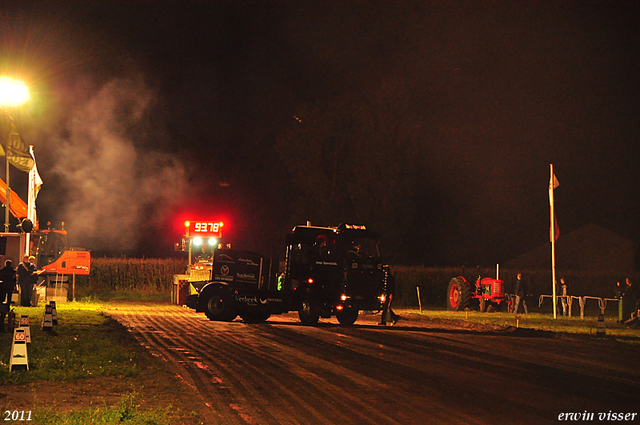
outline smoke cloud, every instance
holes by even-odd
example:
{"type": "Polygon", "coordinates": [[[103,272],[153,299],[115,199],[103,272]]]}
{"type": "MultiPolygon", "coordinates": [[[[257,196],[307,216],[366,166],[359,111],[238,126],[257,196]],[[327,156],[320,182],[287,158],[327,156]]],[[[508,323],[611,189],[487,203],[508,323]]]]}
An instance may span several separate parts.
{"type": "Polygon", "coordinates": [[[65,190],[64,205],[60,205],[57,215],[66,218],[69,233],[74,245],[102,252],[131,252],[139,242],[142,229],[161,224],[166,215],[179,200],[186,183],[185,169],[175,156],[154,148],[164,136],[161,127],[152,119],[153,93],[142,82],[134,80],[114,80],[101,87],[90,97],[76,105],[69,113],[66,127],[52,144],[50,151],[53,167],[51,171],[56,174],[65,190]]]}

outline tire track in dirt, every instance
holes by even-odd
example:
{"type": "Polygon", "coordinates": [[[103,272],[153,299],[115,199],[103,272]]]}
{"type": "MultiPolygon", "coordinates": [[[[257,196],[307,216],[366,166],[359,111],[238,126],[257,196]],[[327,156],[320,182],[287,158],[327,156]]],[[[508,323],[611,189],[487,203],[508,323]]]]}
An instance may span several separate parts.
{"type": "MultiPolygon", "coordinates": [[[[336,356],[344,356],[345,346],[366,346],[356,352],[348,349],[348,357],[358,357],[357,362],[380,364],[378,346],[368,341],[358,341],[354,335],[347,336],[337,331],[337,327],[306,327],[280,320],[257,325],[212,322],[188,310],[170,308],[154,311],[147,309],[124,312],[114,312],[113,316],[129,327],[142,343],[163,357],[186,384],[197,391],[200,397],[222,422],[236,424],[361,424],[398,424],[420,416],[426,403],[433,412],[438,410],[429,399],[416,404],[411,393],[400,394],[394,391],[392,383],[384,381],[373,371],[333,361],[336,356]],[[322,350],[312,351],[303,349],[315,340],[322,341],[322,350]],[[404,412],[391,414],[392,409],[382,407],[401,403],[404,412]]],[[[449,413],[446,418],[449,423],[472,423],[465,414],[455,418],[449,413]]],[[[400,351],[396,357],[402,357],[404,353],[400,351]]]]}
{"type": "Polygon", "coordinates": [[[302,365],[318,363],[312,358],[297,359],[295,353],[287,352],[287,358],[294,358],[293,366],[283,367],[276,355],[270,355],[265,348],[277,347],[276,343],[256,337],[251,326],[239,323],[197,323],[198,334],[207,334],[208,338],[185,338],[186,333],[175,329],[187,329],[194,326],[194,317],[187,314],[152,314],[141,312],[113,315],[126,324],[144,339],[144,344],[161,353],[165,359],[175,365],[188,384],[198,389],[204,399],[225,391],[225,382],[234,389],[234,400],[226,400],[221,404],[226,404],[246,423],[334,423],[336,417],[341,417],[341,423],[377,423],[394,424],[393,419],[378,412],[348,392],[330,385],[322,378],[302,365]],[[216,385],[207,385],[206,379],[199,378],[206,373],[211,374],[216,385]],[[231,327],[230,331],[221,332],[228,337],[215,336],[222,329],[231,327]],[[344,410],[353,412],[353,417],[344,418],[344,410]],[[183,357],[187,355],[187,360],[181,360],[176,351],[183,357]],[[360,403],[359,409],[354,409],[354,404],[360,403]],[[189,349],[176,349],[178,345],[189,349]],[[253,405],[263,406],[257,410],[253,405]],[[362,415],[361,410],[369,413],[362,415]],[[310,382],[318,383],[310,386],[310,382]]]}
{"type": "Polygon", "coordinates": [[[175,343],[175,331],[171,331],[172,327],[168,327],[163,323],[162,316],[167,316],[173,319],[171,323],[183,330],[188,329],[187,325],[193,321],[194,317],[186,313],[177,315],[175,311],[167,312],[162,310],[151,313],[147,310],[140,309],[132,311],[110,311],[111,316],[127,327],[132,333],[152,354],[160,357],[165,360],[168,367],[173,372],[186,384],[201,401],[207,414],[200,419],[206,424],[222,424],[239,425],[248,422],[240,421],[237,415],[218,407],[223,404],[220,392],[213,390],[213,384],[206,379],[207,375],[202,373],[198,357],[191,356],[191,347],[185,350],[175,343]]]}
{"type": "MultiPolygon", "coordinates": [[[[326,380],[323,373],[326,366],[318,371],[311,370],[311,366],[317,369],[318,364],[323,362],[319,359],[297,353],[286,352],[279,347],[276,354],[270,354],[263,342],[264,337],[260,335],[261,346],[259,352],[243,351],[244,343],[233,342],[224,353],[235,353],[244,352],[242,360],[236,358],[234,368],[230,368],[231,372],[236,372],[234,378],[248,390],[248,395],[252,396],[256,393],[250,390],[261,386],[269,388],[271,393],[275,389],[283,395],[285,400],[289,399],[298,405],[295,411],[300,412],[302,407],[307,411],[313,411],[315,419],[325,422],[333,421],[335,417],[342,417],[342,423],[394,423],[393,419],[382,415],[366,404],[361,404],[362,400],[347,391],[342,387],[337,387],[326,380]],[[344,411],[353,412],[353,417],[344,417],[344,411]],[[257,360],[256,356],[260,356],[260,367],[255,366],[257,360]],[[354,405],[359,404],[358,409],[354,409],[354,405]]],[[[259,336],[259,329],[272,327],[268,325],[250,325],[253,337],[259,336]]],[[[237,323],[236,326],[248,326],[237,323]]],[[[307,422],[314,419],[307,417],[307,422]]]]}
{"type": "Polygon", "coordinates": [[[408,320],[407,325],[390,329],[376,326],[375,318],[362,317],[354,327],[340,327],[333,319],[312,327],[300,325],[294,314],[275,316],[263,324],[212,322],[194,311],[172,306],[120,306],[107,312],[126,326],[153,354],[166,360],[168,368],[180,376],[185,385],[207,408],[203,421],[208,424],[257,425],[329,425],[389,425],[435,423],[460,424],[488,424],[509,422],[527,424],[556,423],[558,414],[569,408],[616,409],[638,405],[637,352],[611,344],[595,342],[516,336],[457,328],[433,327],[428,323],[408,320]],[[618,390],[604,389],[614,384],[618,390]]]}

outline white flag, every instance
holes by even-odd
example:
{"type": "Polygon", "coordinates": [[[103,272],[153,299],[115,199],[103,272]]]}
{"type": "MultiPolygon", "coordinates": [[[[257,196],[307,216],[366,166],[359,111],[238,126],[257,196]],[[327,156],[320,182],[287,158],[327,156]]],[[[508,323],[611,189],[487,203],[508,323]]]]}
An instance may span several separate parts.
{"type": "Polygon", "coordinates": [[[33,146],[29,146],[29,151],[31,156],[33,160],[33,166],[29,172],[29,181],[28,204],[28,214],[27,218],[37,227],[37,221],[36,206],[35,202],[43,182],[38,172],[35,159],[35,155],[33,150],[33,146]]]}

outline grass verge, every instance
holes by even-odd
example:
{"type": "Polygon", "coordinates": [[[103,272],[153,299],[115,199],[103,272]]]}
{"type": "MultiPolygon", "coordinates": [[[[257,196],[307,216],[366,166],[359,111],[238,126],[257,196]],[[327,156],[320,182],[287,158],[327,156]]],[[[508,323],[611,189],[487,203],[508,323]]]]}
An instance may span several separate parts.
{"type": "MultiPolygon", "coordinates": [[[[487,324],[497,326],[508,326],[563,333],[596,336],[597,324],[597,317],[586,317],[582,319],[578,317],[559,317],[555,320],[551,314],[532,313],[515,315],[511,313],[494,312],[490,313],[482,313],[478,311],[460,312],[452,312],[440,309],[436,310],[420,310],[406,309],[405,312],[418,314],[427,318],[434,319],[465,321],[470,323],[487,324]]],[[[612,317],[605,317],[605,324],[606,336],[618,339],[640,342],[640,329],[629,329],[612,317]]]]}
{"type": "Polygon", "coordinates": [[[22,314],[28,314],[30,318],[31,343],[28,347],[29,370],[8,370],[13,335],[8,332],[0,334],[0,407],[3,413],[2,419],[4,423],[23,423],[24,420],[11,421],[11,413],[15,411],[30,412],[32,423],[43,424],[143,424],[196,423],[196,412],[184,413],[190,409],[184,402],[181,409],[174,408],[180,396],[177,381],[165,371],[155,361],[121,325],[104,314],[103,304],[92,302],[58,303],[58,323],[52,332],[43,331],[41,326],[44,310],[43,302],[37,308],[15,307],[17,319],[22,314]]]}
{"type": "Polygon", "coordinates": [[[0,383],[26,383],[39,380],[50,381],[61,381],[98,376],[135,376],[140,373],[138,357],[140,353],[134,349],[132,342],[122,341],[122,329],[118,323],[104,315],[100,304],[90,303],[61,303],[57,306],[59,321],[52,332],[43,331],[41,325],[44,312],[44,304],[34,308],[22,307],[15,307],[16,319],[22,314],[29,314],[32,343],[28,346],[29,370],[8,371],[11,346],[11,333],[0,334],[0,383]]]}
{"type": "Polygon", "coordinates": [[[146,411],[140,411],[134,395],[130,395],[123,397],[117,405],[109,406],[105,403],[101,406],[82,409],[64,413],[57,412],[50,408],[37,408],[34,412],[34,418],[37,418],[38,424],[45,425],[73,425],[96,424],[113,425],[125,423],[132,425],[163,425],[168,423],[167,410],[157,409],[146,411]]]}

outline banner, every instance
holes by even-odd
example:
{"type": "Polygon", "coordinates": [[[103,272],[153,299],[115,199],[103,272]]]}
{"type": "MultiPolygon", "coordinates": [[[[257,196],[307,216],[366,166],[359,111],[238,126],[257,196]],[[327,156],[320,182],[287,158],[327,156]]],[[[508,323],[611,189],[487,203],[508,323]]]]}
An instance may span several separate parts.
{"type": "Polygon", "coordinates": [[[7,156],[8,162],[15,167],[22,171],[29,172],[35,164],[27,146],[20,135],[17,131],[12,119],[5,114],[0,114],[0,115],[4,115],[0,124],[1,133],[0,134],[0,156],[7,156]]]}

